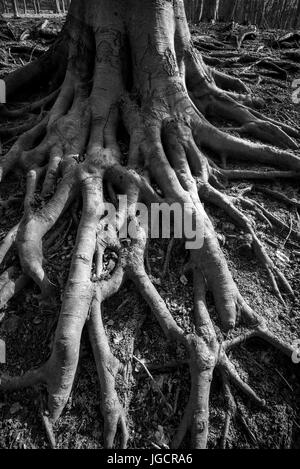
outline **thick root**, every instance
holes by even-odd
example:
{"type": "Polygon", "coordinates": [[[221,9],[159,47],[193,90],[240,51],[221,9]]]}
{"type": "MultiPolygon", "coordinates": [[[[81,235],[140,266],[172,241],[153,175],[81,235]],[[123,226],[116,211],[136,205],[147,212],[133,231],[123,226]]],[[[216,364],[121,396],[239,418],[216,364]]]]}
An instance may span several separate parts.
{"type": "Polygon", "coordinates": [[[104,418],[104,446],[109,449],[113,448],[116,436],[118,426],[120,426],[122,437],[121,448],[124,449],[126,448],[129,435],[127,430],[125,413],[119,401],[115,388],[115,376],[120,370],[120,364],[110,351],[108,342],[102,322],[100,306],[99,300],[95,299],[92,305],[88,324],[89,334],[92,346],[98,373],[101,390],[101,411],[104,418]]]}

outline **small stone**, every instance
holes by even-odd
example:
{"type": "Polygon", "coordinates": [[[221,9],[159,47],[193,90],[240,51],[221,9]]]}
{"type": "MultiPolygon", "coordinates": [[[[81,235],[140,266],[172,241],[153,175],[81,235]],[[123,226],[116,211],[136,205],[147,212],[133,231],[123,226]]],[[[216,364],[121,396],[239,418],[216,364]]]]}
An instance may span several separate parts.
{"type": "Polygon", "coordinates": [[[37,317],[36,316],[33,320],[33,324],[36,325],[42,324],[40,323],[42,322],[41,318],[37,317]]]}
{"type": "Polygon", "coordinates": [[[20,403],[17,402],[13,404],[10,409],[10,414],[14,415],[18,412],[23,408],[20,404],[20,403]]]}
{"type": "Polygon", "coordinates": [[[113,326],[114,325],[114,321],[113,320],[109,320],[107,323],[108,326],[113,326]]]}

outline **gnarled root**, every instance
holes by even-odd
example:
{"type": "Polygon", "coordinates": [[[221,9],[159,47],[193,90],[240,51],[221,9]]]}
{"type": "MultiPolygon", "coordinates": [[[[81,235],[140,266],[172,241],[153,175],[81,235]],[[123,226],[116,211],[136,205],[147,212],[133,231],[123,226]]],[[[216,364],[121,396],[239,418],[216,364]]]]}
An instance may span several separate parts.
{"type": "Polygon", "coordinates": [[[90,314],[90,318],[88,323],[89,333],[99,378],[101,389],[101,409],[104,420],[104,431],[105,439],[104,444],[106,448],[112,448],[114,444],[118,425],[120,425],[122,433],[122,437],[121,448],[126,448],[129,434],[127,430],[125,413],[119,401],[115,388],[115,377],[120,369],[120,363],[111,353],[103,325],[101,316],[99,300],[95,299],[93,302],[90,314]]]}
{"type": "MultiPolygon", "coordinates": [[[[244,301],[232,276],[212,223],[202,203],[207,201],[222,209],[247,233],[250,246],[267,271],[275,293],[284,302],[280,289],[292,296],[292,289],[257,237],[253,224],[238,206],[256,208],[257,215],[266,223],[276,224],[271,214],[245,197],[231,198],[224,193],[224,181],[233,179],[297,178],[300,171],[300,158],[293,152],[235,137],[214,127],[207,119],[212,114],[238,121],[240,134],[246,132],[258,139],[286,148],[298,149],[299,130],[263,117],[246,104],[248,90],[241,83],[208,69],[192,44],[181,0],[170,2],[130,0],[106,0],[86,2],[75,0],[72,4],[68,25],[68,62],[63,83],[54,104],[41,121],[20,136],[7,154],[0,158],[0,181],[17,168],[27,175],[23,217],[0,244],[0,263],[5,266],[0,279],[0,308],[31,279],[39,286],[43,301],[54,298],[55,289],[47,275],[42,248],[51,244],[59,222],[65,230],[68,224],[63,218],[74,202],[83,197],[83,206],[67,284],[65,289],[51,356],[44,365],[19,377],[0,376],[0,390],[13,390],[40,384],[46,389],[47,397],[43,417],[50,444],[55,445],[53,429],[69,398],[78,364],[82,330],[87,323],[100,383],[101,407],[105,426],[104,443],[108,449],[114,445],[119,425],[122,438],[121,446],[126,447],[128,439],[125,411],[117,394],[115,380],[122,367],[110,349],[101,314],[101,306],[104,300],[115,294],[126,280],[132,280],[154,314],[166,337],[184,346],[188,353],[191,378],[190,397],[180,426],[172,446],[178,448],[189,430],[194,448],[206,448],[209,427],[209,398],[214,369],[218,368],[223,376],[225,393],[228,405],[223,446],[235,408],[229,386],[229,379],[260,405],[265,404],[250,387],[242,381],[226,353],[231,348],[250,338],[261,338],[290,357],[295,351],[270,332],[261,315],[254,313],[244,301]],[[146,272],[144,265],[148,226],[140,217],[139,202],[149,207],[154,202],[181,209],[176,221],[189,254],[187,269],[192,272],[194,285],[194,313],[189,334],[179,326],[146,272]],[[206,291],[211,290],[222,332],[232,334],[241,322],[249,328],[245,334],[229,340],[217,334],[206,304],[206,291]],[[211,159],[214,154],[225,166],[227,158],[283,169],[271,171],[231,170],[217,166],[211,159]],[[129,154],[125,156],[120,151],[117,132],[120,119],[129,133],[129,154]],[[10,255],[12,246],[17,247],[22,273],[11,266],[10,255]],[[107,201],[119,209],[117,215],[107,212],[107,201]],[[103,258],[109,252],[114,254],[107,270],[103,258]],[[129,70],[125,52],[132,55],[133,70],[129,70]],[[127,196],[127,206],[122,208],[119,199],[120,195],[127,196]],[[197,228],[188,232],[183,230],[187,221],[197,228]],[[124,240],[121,235],[124,227],[130,227],[124,240]],[[232,90],[244,94],[235,97],[232,90]]],[[[25,72],[25,83],[32,74],[39,74],[35,66],[25,72]]],[[[292,236],[298,240],[300,235],[292,231],[292,236]]]]}

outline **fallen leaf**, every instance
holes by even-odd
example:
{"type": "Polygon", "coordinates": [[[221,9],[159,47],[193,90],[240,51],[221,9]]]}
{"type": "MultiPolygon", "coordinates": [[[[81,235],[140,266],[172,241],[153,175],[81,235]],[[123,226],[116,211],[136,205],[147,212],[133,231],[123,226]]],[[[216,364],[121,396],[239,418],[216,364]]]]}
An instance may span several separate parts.
{"type": "Polygon", "coordinates": [[[14,415],[15,414],[20,411],[23,407],[20,405],[21,404],[17,402],[13,404],[10,408],[10,414],[14,415]]]}

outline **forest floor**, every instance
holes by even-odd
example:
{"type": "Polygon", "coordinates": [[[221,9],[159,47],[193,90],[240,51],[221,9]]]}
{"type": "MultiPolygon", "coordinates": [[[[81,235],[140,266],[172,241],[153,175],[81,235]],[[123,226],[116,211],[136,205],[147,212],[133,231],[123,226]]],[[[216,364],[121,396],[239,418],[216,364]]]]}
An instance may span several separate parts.
{"type": "MultiPolygon", "coordinates": [[[[130,448],[156,448],[168,446],[182,415],[189,394],[189,373],[185,366],[179,367],[172,364],[184,361],[181,349],[170,345],[133,286],[127,283],[116,296],[105,304],[104,321],[113,351],[125,365],[124,376],[118,377],[118,391],[127,410],[130,435],[130,448]],[[140,361],[152,372],[151,379],[140,361]]],[[[234,394],[240,410],[230,430],[229,448],[300,448],[300,376],[299,367],[263,342],[255,340],[233,351],[231,357],[240,374],[268,403],[265,409],[258,408],[234,388],[234,394]]],[[[289,232],[257,222],[257,231],[272,258],[282,270],[296,292],[296,300],[285,307],[272,294],[265,272],[254,258],[245,257],[239,250],[241,233],[221,211],[208,206],[207,210],[218,232],[231,270],[241,292],[252,307],[263,315],[282,338],[292,343],[300,339],[300,247],[288,237],[289,232]]],[[[195,43],[209,59],[219,59],[215,66],[246,81],[254,94],[265,99],[265,114],[293,125],[299,125],[300,107],[292,103],[292,81],[300,76],[300,59],[295,67],[297,53],[293,60],[292,68],[286,74],[268,63],[265,68],[258,62],[269,57],[271,62],[288,61],[286,52],[296,52],[293,42],[280,48],[274,39],[282,36],[285,32],[271,31],[260,32],[256,39],[246,40],[238,52],[235,41],[228,39],[222,49],[218,49],[218,41],[226,39],[225,26],[200,25],[192,28],[195,43]],[[251,55],[258,60],[242,64],[236,59],[241,56],[251,55]],[[225,51],[227,58],[217,57],[225,51]]],[[[6,341],[7,363],[0,368],[11,374],[18,374],[45,361],[50,353],[52,339],[60,307],[40,309],[38,298],[38,288],[29,286],[0,313],[0,338],[6,341]]],[[[103,440],[103,426],[99,406],[99,389],[94,361],[86,332],[84,332],[79,367],[70,400],[56,428],[58,448],[100,448],[103,440]]],[[[38,390],[29,389],[13,394],[0,394],[0,448],[46,448],[48,445],[40,416],[40,395],[38,390]]],[[[161,277],[169,240],[154,241],[150,242],[148,255],[152,278],[177,321],[186,329],[190,329],[190,313],[192,309],[192,287],[182,274],[186,258],[183,246],[179,241],[175,241],[168,275],[161,277]]],[[[9,27],[1,21],[0,38],[0,77],[38,56],[48,46],[49,40],[40,38],[38,32],[42,19],[9,19],[9,27]]],[[[76,234],[76,223],[71,213],[66,213],[67,227],[63,238],[56,240],[54,249],[45,252],[46,268],[51,279],[62,293],[66,281],[76,234]]],[[[233,195],[248,189],[248,197],[256,200],[287,225],[300,230],[299,213],[261,193],[256,183],[242,184],[235,182],[227,186],[226,192],[233,195]]],[[[20,199],[0,213],[0,239],[19,221],[23,211],[24,177],[10,176],[0,187],[0,202],[13,193],[20,199]]],[[[212,385],[209,448],[219,448],[224,421],[224,402],[220,379],[216,376],[212,385]]],[[[299,186],[296,182],[272,181],[265,186],[300,200],[299,186]]],[[[56,31],[63,18],[55,18],[46,26],[56,31]]],[[[210,314],[215,318],[217,314],[209,297],[210,314]]],[[[3,145],[3,153],[11,143],[6,141],[3,145]]],[[[217,122],[222,127],[229,123],[217,122]]],[[[121,142],[125,152],[127,145],[121,142]]],[[[254,219],[254,213],[247,214],[254,219]]]]}

